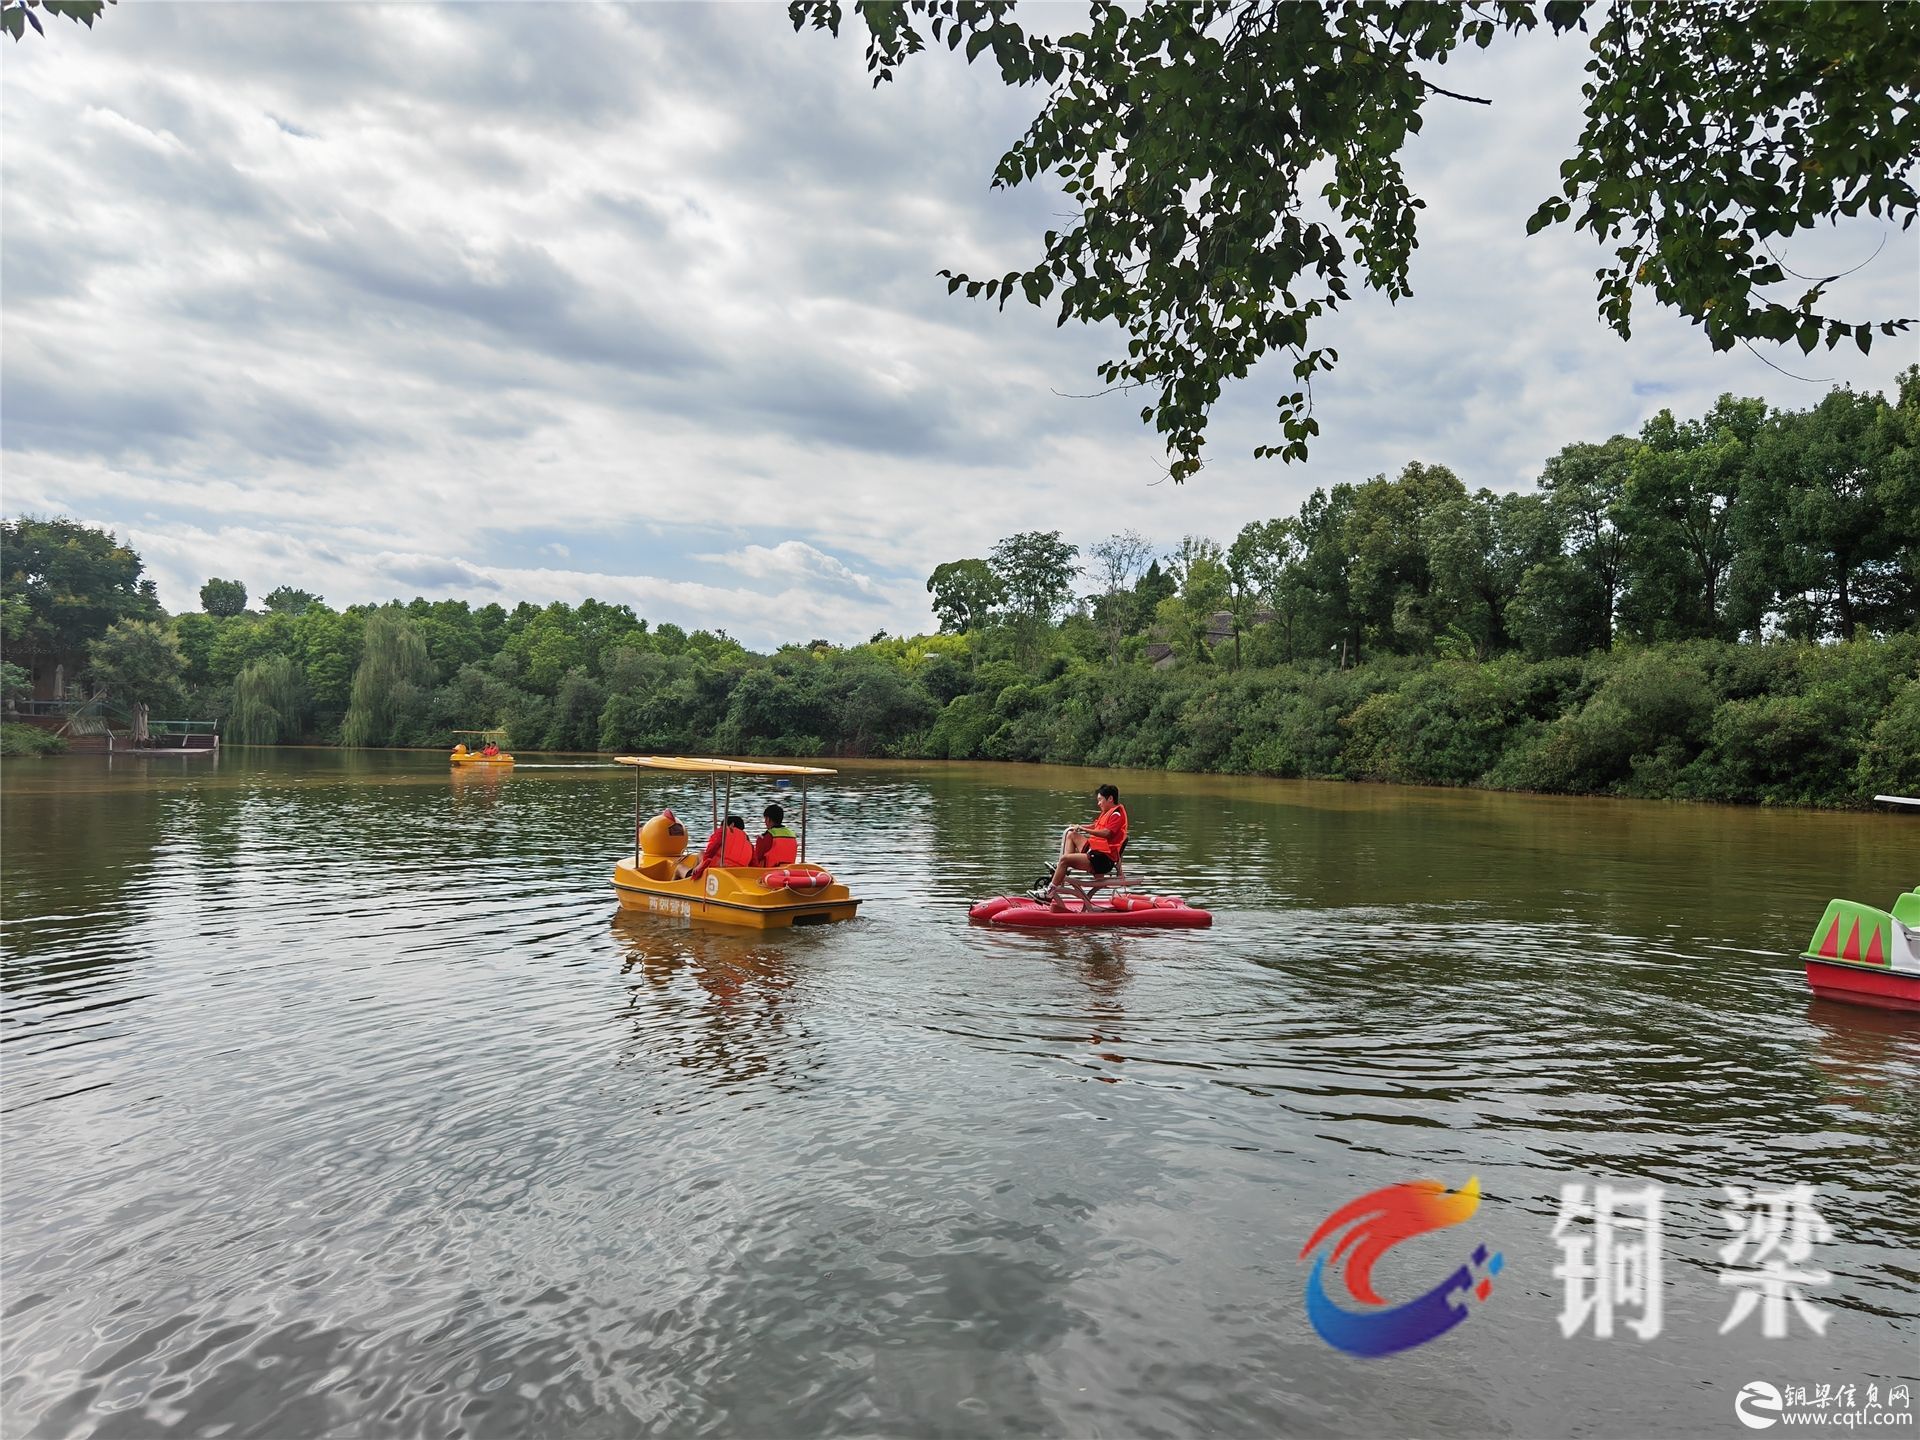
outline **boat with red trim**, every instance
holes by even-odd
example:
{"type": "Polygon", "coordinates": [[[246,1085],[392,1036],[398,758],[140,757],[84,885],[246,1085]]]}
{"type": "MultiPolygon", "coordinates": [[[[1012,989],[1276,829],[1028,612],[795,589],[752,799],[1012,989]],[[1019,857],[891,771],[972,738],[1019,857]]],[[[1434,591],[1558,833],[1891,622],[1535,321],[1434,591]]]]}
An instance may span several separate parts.
{"type": "Polygon", "coordinates": [[[1153,896],[1129,893],[1116,893],[1102,899],[1064,898],[1060,910],[1029,895],[1005,895],[978,902],[968,910],[971,923],[1018,928],[1209,928],[1213,915],[1176,896],[1153,896]]]}
{"type": "Polygon", "coordinates": [[[1830,902],[1804,953],[1807,981],[1816,996],[1847,1003],[1920,1013],[1920,888],[1900,895],[1890,913],[1840,898],[1830,902]]]}

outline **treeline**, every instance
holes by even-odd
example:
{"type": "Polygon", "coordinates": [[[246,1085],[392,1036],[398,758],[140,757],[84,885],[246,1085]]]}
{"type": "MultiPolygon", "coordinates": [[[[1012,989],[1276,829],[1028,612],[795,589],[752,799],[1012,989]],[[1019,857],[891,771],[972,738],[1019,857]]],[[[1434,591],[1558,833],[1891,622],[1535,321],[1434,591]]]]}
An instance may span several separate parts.
{"type": "MultiPolygon", "coordinates": [[[[199,613],[164,618],[122,561],[111,604],[95,604],[91,663],[118,696],[222,721],[228,742],[446,746],[457,728],[505,727],[513,748],[1006,759],[1774,803],[1850,804],[1878,790],[1920,787],[1920,371],[1906,372],[1894,401],[1840,389],[1801,413],[1726,396],[1697,421],[1660,414],[1638,436],[1570,446],[1547,462],[1537,494],[1474,493],[1442,466],[1318,490],[1296,514],[1249,524],[1227,545],[1191,535],[1166,552],[1129,533],[1079,549],[1054,532],[1009,536],[987,556],[942,564],[927,582],[941,633],[838,648],[821,640],[754,655],[723,634],[649,623],[621,604],[482,606],[432,600],[339,610],[283,584],[254,612],[239,581],[209,580],[199,613]]],[[[59,521],[15,521],[4,530],[8,646],[44,643],[60,623],[32,556],[127,553],[107,536],[59,521]]]]}

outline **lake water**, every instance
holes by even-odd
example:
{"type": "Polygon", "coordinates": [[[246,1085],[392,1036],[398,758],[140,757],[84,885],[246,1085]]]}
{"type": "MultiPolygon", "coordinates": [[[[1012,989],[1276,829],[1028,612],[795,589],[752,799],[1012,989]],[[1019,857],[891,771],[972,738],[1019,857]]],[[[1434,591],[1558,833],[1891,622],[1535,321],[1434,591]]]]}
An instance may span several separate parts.
{"type": "MultiPolygon", "coordinates": [[[[527,766],[506,777],[450,775],[438,756],[230,750],[217,759],[9,761],[5,773],[4,1313],[0,1429],[8,1436],[1252,1435],[1732,1435],[1741,1384],[1890,1386],[1920,1373],[1920,1022],[1810,1001],[1795,956],[1832,895],[1884,905],[1920,879],[1920,824],[1904,819],[1010,766],[855,765],[815,792],[809,849],[866,900],[856,923],[753,935],[617,913],[608,881],[635,803],[630,771],[527,766]],[[1335,1351],[1308,1324],[1300,1250],[1321,1220],[1362,1193],[1400,1181],[1476,1177],[1486,1197],[1473,1220],[1394,1249],[1375,1277],[1396,1302],[1432,1287],[1479,1240],[1505,1256],[1490,1298],[1431,1344],[1373,1360],[1335,1351]],[[1104,777],[1122,786],[1133,818],[1132,871],[1216,912],[1211,932],[996,933],[967,925],[966,901],[1028,884],[1104,777]],[[1656,1339],[1563,1337],[1554,1225],[1563,1184],[1664,1186],[1664,1326],[1656,1339]],[[1764,1339],[1757,1314],[1724,1337],[1725,1184],[1772,1189],[1811,1184],[1833,1236],[1812,1253],[1828,1330],[1764,1339]]],[[[702,787],[649,778],[647,801],[705,815],[702,787]]]]}

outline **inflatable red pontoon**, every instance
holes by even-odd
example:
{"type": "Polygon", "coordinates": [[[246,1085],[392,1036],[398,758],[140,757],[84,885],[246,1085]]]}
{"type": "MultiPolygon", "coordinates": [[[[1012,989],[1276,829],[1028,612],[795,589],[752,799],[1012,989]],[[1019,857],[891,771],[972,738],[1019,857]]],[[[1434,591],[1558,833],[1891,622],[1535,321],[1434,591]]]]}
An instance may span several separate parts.
{"type": "Polygon", "coordinates": [[[970,908],[969,917],[972,923],[1024,928],[1090,928],[1113,927],[1161,928],[1210,928],[1212,914],[1173,896],[1150,896],[1118,893],[1103,901],[1084,902],[1076,898],[1065,898],[1064,909],[1058,911],[1028,895],[1000,896],[978,902],[970,908]]]}

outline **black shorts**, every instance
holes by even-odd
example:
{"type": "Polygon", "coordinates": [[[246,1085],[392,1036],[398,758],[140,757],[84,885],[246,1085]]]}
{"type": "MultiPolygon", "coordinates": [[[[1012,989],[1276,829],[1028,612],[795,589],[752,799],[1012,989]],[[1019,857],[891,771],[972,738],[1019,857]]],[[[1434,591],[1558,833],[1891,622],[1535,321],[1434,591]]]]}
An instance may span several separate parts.
{"type": "Polygon", "coordinates": [[[1088,851],[1088,859],[1093,874],[1104,875],[1112,872],[1114,868],[1114,862],[1112,856],[1102,851],[1088,851]]]}

